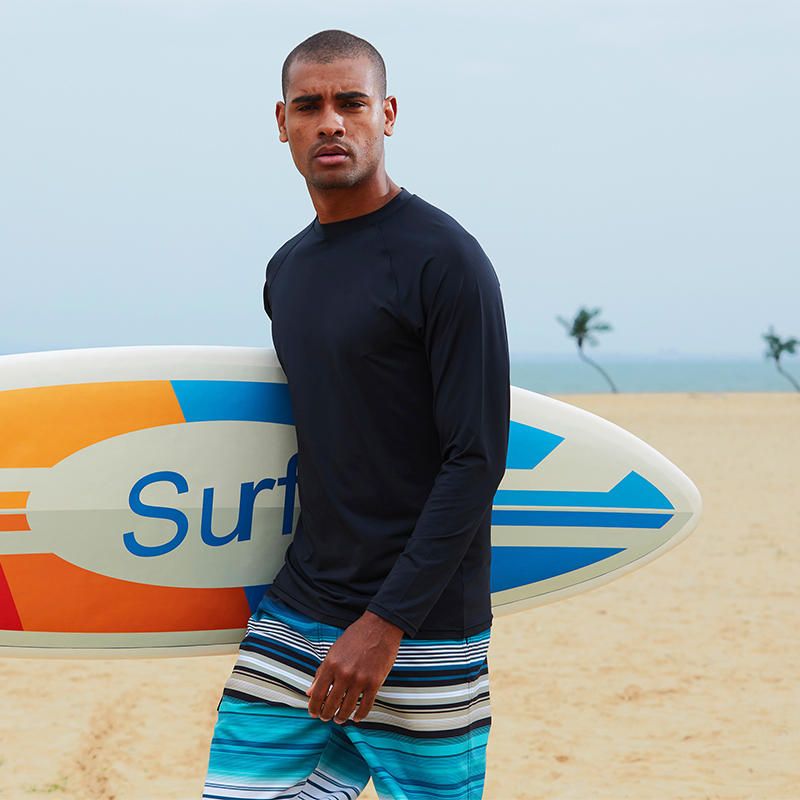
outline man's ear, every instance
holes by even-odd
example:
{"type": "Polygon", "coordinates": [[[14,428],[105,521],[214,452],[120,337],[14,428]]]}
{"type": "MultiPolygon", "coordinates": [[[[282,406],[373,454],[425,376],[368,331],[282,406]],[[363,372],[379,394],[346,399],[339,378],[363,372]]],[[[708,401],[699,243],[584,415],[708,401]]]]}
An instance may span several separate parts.
{"type": "Polygon", "coordinates": [[[282,142],[288,142],[288,137],[286,133],[285,120],[285,103],[282,101],[277,101],[275,110],[277,123],[279,132],[279,140],[282,142]]]}
{"type": "Polygon", "coordinates": [[[384,124],[384,133],[387,137],[392,135],[397,112],[397,101],[395,96],[388,96],[384,102],[384,115],[385,119],[384,124]]]}

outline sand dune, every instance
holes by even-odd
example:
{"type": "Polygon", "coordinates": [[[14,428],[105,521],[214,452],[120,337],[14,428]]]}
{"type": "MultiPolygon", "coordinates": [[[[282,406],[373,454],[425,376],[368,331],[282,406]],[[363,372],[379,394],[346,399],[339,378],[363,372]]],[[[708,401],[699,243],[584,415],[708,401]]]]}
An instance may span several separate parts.
{"type": "MultiPolygon", "coordinates": [[[[800,799],[800,640],[798,636],[800,556],[794,546],[800,539],[800,394],[674,394],[575,395],[558,397],[620,424],[660,450],[695,481],[704,497],[704,516],[697,530],[682,544],[642,569],[584,595],[495,620],[490,655],[493,718],[485,796],[489,800],[623,800],[780,800],[800,799]]],[[[236,656],[126,661],[0,659],[0,798],[60,797],[87,800],[188,800],[200,796],[219,693],[236,656]]],[[[371,785],[361,797],[375,799],[371,785]]]]}

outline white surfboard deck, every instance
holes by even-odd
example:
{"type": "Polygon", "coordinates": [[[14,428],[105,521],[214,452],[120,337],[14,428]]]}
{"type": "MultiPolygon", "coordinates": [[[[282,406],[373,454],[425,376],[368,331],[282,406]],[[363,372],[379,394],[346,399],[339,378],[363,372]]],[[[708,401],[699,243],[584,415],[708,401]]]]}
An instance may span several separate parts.
{"type": "MultiPolygon", "coordinates": [[[[114,658],[236,653],[249,617],[282,564],[300,510],[295,481],[296,440],[286,378],[273,350],[264,348],[177,345],[72,349],[0,356],[0,656],[114,658]]],[[[690,479],[661,453],[626,430],[589,412],[547,396],[512,386],[509,448],[506,473],[494,498],[492,516],[492,603],[495,616],[517,612],[593,589],[647,564],[682,541],[697,525],[702,507],[700,494],[690,479]]]]}

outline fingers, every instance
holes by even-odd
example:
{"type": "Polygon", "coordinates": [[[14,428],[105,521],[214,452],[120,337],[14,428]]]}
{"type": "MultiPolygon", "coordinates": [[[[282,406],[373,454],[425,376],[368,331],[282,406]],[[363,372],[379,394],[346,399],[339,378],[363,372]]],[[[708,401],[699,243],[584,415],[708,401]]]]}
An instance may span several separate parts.
{"type": "Polygon", "coordinates": [[[318,717],[324,721],[329,721],[333,718],[346,696],[351,680],[341,677],[337,677],[334,670],[319,669],[310,687],[306,692],[310,697],[308,705],[309,714],[313,717],[318,717]]]}
{"type": "Polygon", "coordinates": [[[347,669],[336,663],[328,663],[327,659],[318,667],[313,680],[306,693],[309,697],[308,708],[309,714],[327,722],[334,718],[337,723],[342,724],[352,717],[354,722],[360,722],[368,715],[373,706],[376,696],[381,684],[376,679],[356,670],[347,669]]]}
{"type": "Polygon", "coordinates": [[[358,709],[353,717],[354,722],[360,722],[372,708],[378,689],[368,685],[360,688],[357,682],[340,678],[337,680],[335,676],[331,679],[326,672],[317,675],[306,693],[310,695],[308,707],[309,714],[324,721],[333,720],[340,724],[350,718],[358,705],[358,709]]]}
{"type": "Polygon", "coordinates": [[[354,688],[346,694],[338,710],[335,715],[334,720],[336,723],[341,724],[345,722],[351,715],[356,706],[360,693],[360,689],[354,688]]]}
{"type": "Polygon", "coordinates": [[[342,703],[346,695],[346,689],[342,689],[334,682],[329,693],[323,702],[320,717],[323,721],[330,721],[342,703]]]}
{"type": "Polygon", "coordinates": [[[322,706],[328,694],[332,681],[329,671],[323,668],[324,664],[317,670],[314,680],[309,688],[306,692],[309,696],[308,710],[310,715],[314,717],[320,716],[322,706]]]}
{"type": "Polygon", "coordinates": [[[357,710],[353,718],[354,722],[358,723],[364,719],[372,708],[379,688],[369,687],[365,689],[357,710]]]}

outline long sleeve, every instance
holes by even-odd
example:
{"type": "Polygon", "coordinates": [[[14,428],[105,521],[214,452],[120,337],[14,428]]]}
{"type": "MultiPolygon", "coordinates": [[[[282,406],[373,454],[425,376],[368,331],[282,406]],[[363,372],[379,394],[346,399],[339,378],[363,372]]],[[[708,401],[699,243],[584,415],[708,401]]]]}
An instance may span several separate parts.
{"type": "Polygon", "coordinates": [[[269,295],[269,269],[273,262],[272,258],[267,266],[265,273],[265,279],[263,289],[263,303],[264,309],[271,321],[272,318],[272,310],[269,295]]]}
{"type": "Polygon", "coordinates": [[[433,392],[433,414],[441,448],[442,463],[431,490],[408,541],[367,609],[399,626],[413,637],[457,570],[482,522],[485,526],[494,495],[505,471],[510,415],[509,359],[506,324],[499,282],[493,266],[476,240],[471,236],[450,247],[448,255],[432,257],[425,263],[420,280],[420,294],[425,326],[421,333],[430,369],[433,392]]]}

